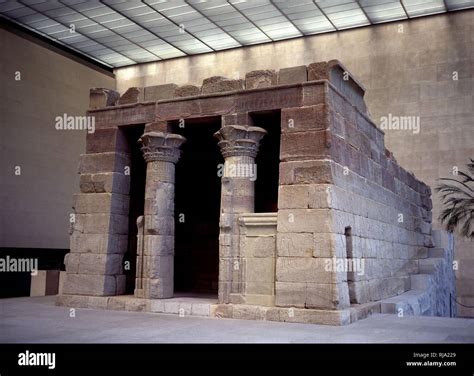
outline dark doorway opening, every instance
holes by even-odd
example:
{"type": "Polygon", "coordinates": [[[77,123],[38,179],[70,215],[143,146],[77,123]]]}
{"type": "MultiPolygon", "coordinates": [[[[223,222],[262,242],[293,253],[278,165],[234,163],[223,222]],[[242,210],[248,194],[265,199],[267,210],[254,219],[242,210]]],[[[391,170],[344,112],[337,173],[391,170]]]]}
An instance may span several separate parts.
{"type": "Polygon", "coordinates": [[[175,246],[174,269],[174,289],[176,293],[196,293],[217,294],[218,286],[219,234],[220,199],[221,183],[217,166],[223,162],[216,139],[212,135],[221,128],[221,117],[208,118],[191,119],[181,123],[177,121],[171,123],[172,131],[183,136],[188,140],[182,145],[182,155],[176,167],[175,202],[175,246]]]}
{"type": "Polygon", "coordinates": [[[146,172],[146,163],[143,157],[138,141],[144,132],[144,125],[137,125],[139,126],[121,127],[120,130],[124,140],[131,157],[130,169],[124,172],[130,174],[130,194],[129,217],[128,240],[127,252],[125,254],[123,260],[123,271],[126,276],[126,294],[133,294],[135,286],[137,249],[137,226],[136,222],[138,217],[144,213],[144,203],[146,172]]]}
{"type": "Polygon", "coordinates": [[[256,160],[257,168],[257,178],[255,182],[255,212],[259,213],[274,212],[278,212],[278,196],[279,174],[280,150],[280,140],[281,128],[280,124],[281,118],[281,110],[276,111],[270,111],[255,113],[251,114],[253,125],[263,128],[268,132],[261,141],[256,160]]]}

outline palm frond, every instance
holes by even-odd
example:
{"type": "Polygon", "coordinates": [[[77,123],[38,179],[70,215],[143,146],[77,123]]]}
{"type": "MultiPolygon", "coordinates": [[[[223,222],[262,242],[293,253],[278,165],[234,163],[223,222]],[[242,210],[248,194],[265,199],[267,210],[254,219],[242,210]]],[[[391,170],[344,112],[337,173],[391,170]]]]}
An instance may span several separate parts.
{"type": "Polygon", "coordinates": [[[439,216],[439,220],[443,223],[446,229],[451,232],[458,230],[461,235],[468,238],[474,238],[474,159],[470,158],[470,163],[467,164],[468,172],[458,171],[457,178],[440,178],[439,181],[443,182],[434,189],[439,193],[444,207],[439,216]]]}

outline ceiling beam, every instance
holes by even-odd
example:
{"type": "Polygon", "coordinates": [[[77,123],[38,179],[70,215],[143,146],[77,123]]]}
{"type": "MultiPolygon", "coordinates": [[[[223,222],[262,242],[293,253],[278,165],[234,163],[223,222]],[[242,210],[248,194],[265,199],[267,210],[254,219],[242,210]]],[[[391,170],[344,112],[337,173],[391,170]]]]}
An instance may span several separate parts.
{"type": "Polygon", "coordinates": [[[244,46],[244,44],[231,34],[224,29],[211,19],[202,12],[197,8],[188,2],[188,0],[184,0],[185,3],[200,15],[206,19],[223,32],[230,37],[235,41],[241,46],[244,46]]]}
{"type": "Polygon", "coordinates": [[[450,11],[449,10],[446,0],[443,0],[444,7],[446,12],[450,11]]]}
{"type": "Polygon", "coordinates": [[[368,21],[370,25],[373,25],[373,22],[372,21],[365,10],[360,3],[360,1],[358,0],[356,0],[356,2],[359,7],[368,21]]]}
{"type": "Polygon", "coordinates": [[[318,8],[318,9],[328,21],[337,32],[339,30],[336,26],[330,19],[321,7],[318,5],[316,0],[313,0],[314,5],[318,8]]]}
{"type": "Polygon", "coordinates": [[[289,18],[280,8],[277,4],[275,4],[273,0],[270,0],[270,2],[279,12],[282,16],[286,18],[297,31],[303,36],[305,36],[305,33],[289,18]]]}
{"type": "Polygon", "coordinates": [[[274,40],[266,33],[254,22],[241,11],[233,4],[232,4],[230,0],[226,0],[227,3],[236,11],[242,16],[256,28],[263,34],[272,42],[274,42],[274,40]]]}
{"type": "Polygon", "coordinates": [[[148,32],[156,37],[163,42],[169,45],[182,53],[186,56],[190,55],[189,54],[183,50],[167,40],[166,38],[162,37],[150,29],[140,23],[134,19],[129,17],[125,14],[102,0],[99,0],[100,3],[105,6],[112,10],[123,17],[128,19],[133,22],[144,30],[148,32]]]}
{"type": "Polygon", "coordinates": [[[143,0],[143,3],[147,5],[164,18],[175,25],[179,30],[182,30],[204,45],[210,49],[215,52],[216,50],[212,47],[203,41],[191,32],[186,29],[186,27],[182,27],[182,25],[178,24],[173,20],[169,17],[168,17],[163,13],[161,12],[152,5],[148,4],[145,0],[143,0]]]}
{"type": "Polygon", "coordinates": [[[408,19],[410,19],[410,17],[403,2],[403,0],[400,0],[400,4],[402,7],[405,14],[408,19]]]}
{"type": "MultiPolygon", "coordinates": [[[[111,29],[104,25],[99,23],[82,12],[69,5],[64,3],[60,0],[58,0],[59,3],[68,8],[81,15],[89,20],[94,22],[98,25],[108,30],[126,40],[130,43],[138,47],[139,48],[144,50],[161,60],[163,59],[160,56],[149,50],[145,47],[141,46],[125,36],[118,33],[115,30],[111,29]]],[[[94,41],[95,39],[90,38],[94,41]]]]}
{"type": "MultiPolygon", "coordinates": [[[[33,7],[29,5],[24,3],[22,0],[18,0],[19,3],[25,7],[29,8],[37,13],[42,15],[67,28],[68,29],[70,29],[70,25],[67,25],[53,17],[37,10],[33,7]]],[[[124,54],[93,39],[77,31],[73,31],[76,33],[100,45],[105,48],[115,52],[116,53],[130,60],[135,63],[137,63],[136,61],[124,54]]]]}

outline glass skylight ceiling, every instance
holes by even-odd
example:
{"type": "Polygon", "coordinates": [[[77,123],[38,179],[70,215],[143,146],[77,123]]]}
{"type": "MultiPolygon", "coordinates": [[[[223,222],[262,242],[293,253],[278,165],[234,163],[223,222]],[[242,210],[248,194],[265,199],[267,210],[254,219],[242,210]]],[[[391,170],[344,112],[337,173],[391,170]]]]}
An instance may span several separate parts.
{"type": "Polygon", "coordinates": [[[0,0],[0,15],[31,30],[111,67],[117,67],[221,50],[309,35],[328,32],[474,7],[474,0],[278,0],[190,0],[102,1],[66,0],[54,1],[32,0],[8,1],[0,0]]]}

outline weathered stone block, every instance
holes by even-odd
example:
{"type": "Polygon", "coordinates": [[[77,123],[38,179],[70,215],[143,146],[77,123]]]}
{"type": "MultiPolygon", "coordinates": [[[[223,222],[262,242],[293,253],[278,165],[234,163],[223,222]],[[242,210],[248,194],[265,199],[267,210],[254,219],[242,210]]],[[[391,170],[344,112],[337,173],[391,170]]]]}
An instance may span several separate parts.
{"type": "Polygon", "coordinates": [[[127,251],[128,239],[128,235],[108,234],[96,234],[86,233],[84,234],[76,232],[70,236],[70,248],[72,253],[114,253],[123,254],[127,251]]]}
{"type": "Polygon", "coordinates": [[[113,152],[130,153],[130,146],[123,132],[117,127],[111,128],[102,128],[96,129],[94,133],[87,133],[86,138],[86,153],[90,154],[92,153],[113,152]]]}
{"type": "Polygon", "coordinates": [[[279,257],[312,257],[314,248],[314,241],[312,233],[277,233],[277,251],[279,257]]]}
{"type": "Polygon", "coordinates": [[[104,213],[108,213],[128,215],[129,209],[129,203],[130,199],[128,195],[123,195],[108,193],[96,193],[92,194],[74,194],[74,202],[73,206],[75,213],[82,214],[104,213]]]}
{"type": "Polygon", "coordinates": [[[131,163],[129,155],[120,153],[107,152],[105,153],[81,154],[78,172],[81,174],[89,174],[107,172],[113,172],[124,173],[126,167],[130,168],[131,163]]]}
{"type": "Polygon", "coordinates": [[[161,313],[165,312],[165,302],[162,300],[151,300],[150,303],[150,312],[156,312],[161,313]]]}
{"type": "Polygon", "coordinates": [[[308,208],[310,185],[283,185],[279,186],[278,203],[278,209],[308,208]]]}
{"type": "Polygon", "coordinates": [[[130,88],[120,97],[118,101],[118,105],[131,104],[132,104],[145,101],[144,100],[144,92],[143,88],[133,87],[131,88],[130,88]]]}
{"type": "Polygon", "coordinates": [[[233,316],[233,310],[234,306],[230,304],[217,304],[219,305],[215,305],[211,306],[211,316],[219,318],[232,318],[233,316]]]}
{"type": "Polygon", "coordinates": [[[123,268],[122,263],[123,255],[119,254],[100,254],[84,253],[80,253],[78,272],[80,274],[107,275],[114,275],[123,273],[123,268]]]}
{"type": "Polygon", "coordinates": [[[174,98],[175,91],[179,86],[175,84],[164,84],[162,85],[150,86],[144,88],[144,101],[155,101],[174,98]]]}
{"type": "Polygon", "coordinates": [[[245,258],[242,260],[244,265],[243,265],[245,277],[246,282],[273,282],[275,278],[275,258],[245,258]]]}
{"type": "Polygon", "coordinates": [[[258,111],[273,110],[279,108],[288,108],[300,106],[302,105],[303,97],[303,87],[290,87],[277,90],[271,91],[271,95],[264,95],[260,92],[247,92],[236,97],[232,104],[235,106],[235,112],[250,112],[258,110],[258,111]]]}
{"type": "Polygon", "coordinates": [[[179,312],[180,307],[180,303],[179,302],[175,302],[171,301],[173,302],[165,302],[164,309],[165,307],[165,311],[163,312],[167,313],[178,314],[179,312]]]}
{"type": "Polygon", "coordinates": [[[237,319],[251,320],[255,320],[257,319],[257,315],[258,307],[249,305],[236,305],[233,310],[233,314],[232,318],[237,319]]]}
{"type": "Polygon", "coordinates": [[[257,236],[255,237],[244,237],[244,244],[241,243],[241,251],[243,257],[268,258],[275,257],[276,251],[276,245],[275,236],[257,236]]]}
{"type": "Polygon", "coordinates": [[[56,305],[59,306],[71,307],[80,308],[88,308],[89,306],[90,296],[88,296],[72,295],[63,294],[56,297],[56,305]]]}
{"type": "Polygon", "coordinates": [[[351,304],[361,304],[366,303],[370,301],[370,296],[369,281],[349,281],[348,284],[350,300],[351,304]]]}
{"type": "Polygon", "coordinates": [[[329,132],[323,130],[319,131],[310,131],[300,132],[282,133],[281,138],[280,158],[283,161],[317,159],[322,159],[330,156],[331,139],[329,132]]]}
{"type": "Polygon", "coordinates": [[[79,271],[79,266],[80,254],[78,253],[73,253],[71,252],[66,254],[64,258],[64,262],[66,269],[67,273],[77,274],[79,271]]]}
{"type": "Polygon", "coordinates": [[[169,298],[173,297],[173,278],[157,278],[153,279],[145,279],[147,282],[147,288],[146,286],[147,293],[146,297],[152,299],[156,299],[169,298]]]}
{"type": "Polygon", "coordinates": [[[306,308],[321,309],[342,309],[350,307],[348,288],[346,283],[321,284],[319,283],[307,283],[306,290],[306,299],[305,306],[306,308]]]}
{"type": "Polygon", "coordinates": [[[75,221],[72,225],[73,235],[76,233],[83,234],[128,234],[128,228],[129,220],[127,215],[111,214],[75,214],[75,221]]]}
{"type": "Polygon", "coordinates": [[[126,175],[118,173],[114,173],[83,174],[80,177],[80,188],[82,193],[115,193],[123,195],[128,195],[130,192],[130,175],[126,175]]]}
{"type": "Polygon", "coordinates": [[[142,299],[138,299],[130,298],[126,300],[125,306],[125,310],[128,311],[137,312],[141,312],[146,311],[147,307],[147,301],[142,299]]]}
{"type": "Polygon", "coordinates": [[[288,309],[284,309],[287,311],[286,313],[280,312],[280,317],[282,321],[290,322],[303,323],[307,323],[327,325],[347,325],[351,323],[350,311],[349,309],[339,310],[333,310],[333,311],[325,309],[326,310],[310,309],[294,309],[291,316],[288,312],[291,308],[288,309]]]}
{"type": "Polygon", "coordinates": [[[324,232],[329,233],[334,231],[333,227],[331,211],[326,209],[281,209],[278,213],[278,232],[298,233],[324,232]]]}
{"type": "Polygon", "coordinates": [[[304,308],[306,301],[306,283],[284,282],[276,282],[275,287],[275,305],[278,307],[299,307],[304,308]]]}
{"type": "Polygon", "coordinates": [[[125,310],[126,302],[127,300],[122,297],[110,297],[108,300],[107,305],[107,309],[114,310],[124,311],[125,310]]]}
{"type": "Polygon", "coordinates": [[[293,132],[299,132],[311,130],[323,130],[329,127],[328,107],[324,104],[318,104],[318,105],[302,107],[281,109],[281,129],[282,133],[293,132]]]}
{"type": "Polygon", "coordinates": [[[346,248],[345,239],[344,235],[340,234],[332,233],[325,233],[317,231],[313,236],[314,241],[313,252],[313,257],[335,257],[342,258],[346,257],[346,248]]]}
{"type": "Polygon", "coordinates": [[[290,161],[286,162],[281,162],[279,172],[279,185],[302,184],[328,184],[333,182],[332,162],[328,161],[290,161]]]}
{"type": "Polygon", "coordinates": [[[307,70],[307,66],[295,66],[297,67],[292,67],[280,69],[278,73],[278,84],[281,85],[290,84],[294,84],[308,81],[307,70]]]}
{"type": "Polygon", "coordinates": [[[90,88],[90,100],[89,109],[93,109],[102,108],[109,106],[114,106],[119,98],[119,93],[113,90],[101,88],[90,88]]]}
{"type": "Polygon", "coordinates": [[[125,279],[119,276],[105,275],[68,274],[67,273],[64,289],[64,294],[90,295],[99,296],[107,296],[123,294],[125,291],[125,279]]]}
{"type": "Polygon", "coordinates": [[[326,284],[342,282],[347,280],[347,271],[334,270],[334,260],[329,258],[308,258],[286,257],[278,257],[276,264],[276,281],[281,282],[302,283],[306,282],[321,283],[326,284]]]}
{"type": "Polygon", "coordinates": [[[308,80],[310,81],[314,80],[329,79],[328,64],[327,62],[315,62],[317,63],[313,63],[309,64],[307,68],[308,72],[308,80]]]}
{"type": "Polygon", "coordinates": [[[208,304],[192,303],[191,310],[191,315],[196,316],[201,316],[206,317],[210,316],[210,306],[212,305],[208,304]]]}
{"type": "Polygon", "coordinates": [[[224,77],[218,76],[215,76],[204,79],[201,90],[202,94],[216,93],[240,90],[244,90],[244,80],[240,79],[229,79],[224,77]]]}
{"type": "Polygon", "coordinates": [[[265,87],[273,86],[277,84],[277,73],[273,70],[256,70],[247,73],[245,77],[245,85],[246,89],[264,88],[265,87]]]}
{"type": "MultiPolygon", "coordinates": [[[[244,290],[246,295],[252,294],[255,295],[274,295],[274,281],[270,282],[245,282],[244,285],[244,290]]],[[[247,304],[254,304],[255,300],[255,299],[250,303],[249,303],[249,299],[247,299],[247,304]]],[[[262,297],[262,301],[263,300],[267,301],[267,297],[262,297]]],[[[266,304],[261,304],[264,305],[268,305],[266,304]]]]}
{"type": "Polygon", "coordinates": [[[174,97],[185,97],[198,95],[201,93],[201,89],[199,86],[191,85],[185,85],[175,88],[174,93],[174,97]]]}

